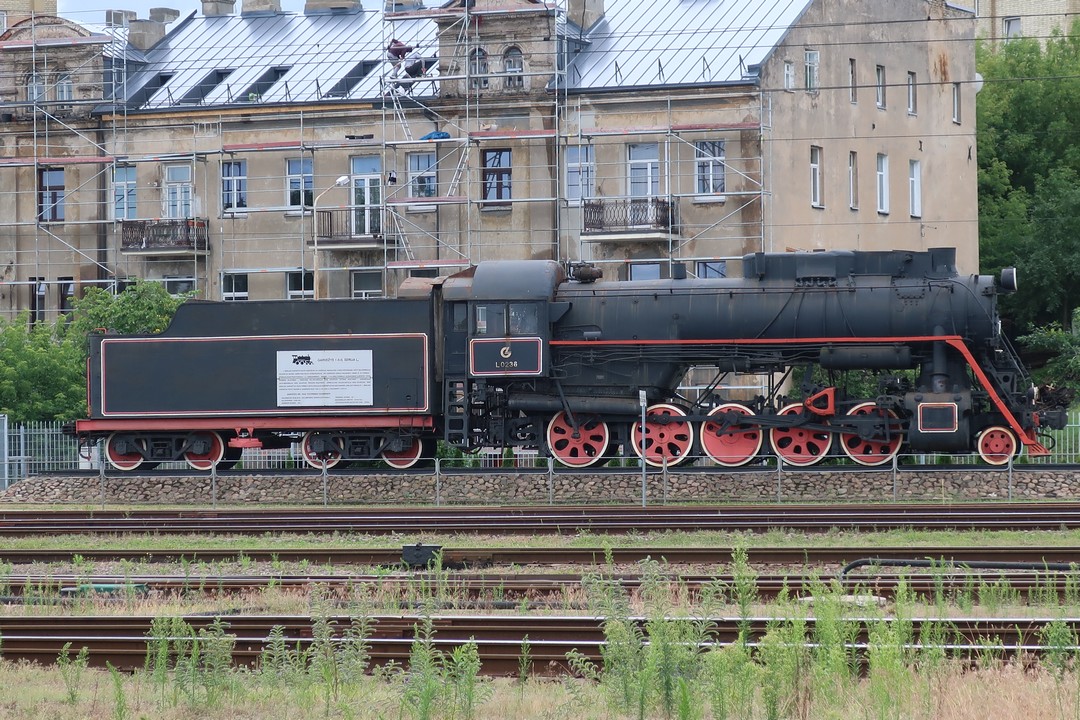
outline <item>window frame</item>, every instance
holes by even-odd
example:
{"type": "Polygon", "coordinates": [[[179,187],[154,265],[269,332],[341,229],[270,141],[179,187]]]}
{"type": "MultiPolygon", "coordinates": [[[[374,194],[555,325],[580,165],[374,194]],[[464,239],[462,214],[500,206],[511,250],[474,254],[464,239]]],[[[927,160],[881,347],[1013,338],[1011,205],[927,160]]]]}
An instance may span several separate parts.
{"type": "Polygon", "coordinates": [[[383,285],[383,278],[381,269],[365,268],[354,268],[349,271],[350,297],[354,299],[368,299],[381,298],[385,296],[385,289],[383,285]],[[363,277],[373,277],[377,278],[378,290],[367,288],[357,289],[357,279],[363,277]]]}
{"type": "Polygon", "coordinates": [[[37,105],[47,101],[47,82],[44,75],[36,71],[27,74],[25,85],[26,99],[29,104],[37,105]]]}
{"type": "Polygon", "coordinates": [[[47,279],[43,276],[29,278],[29,290],[30,296],[28,305],[29,313],[29,323],[32,325],[45,322],[46,318],[47,298],[47,279]]]}
{"type": "Polygon", "coordinates": [[[917,115],[918,98],[917,95],[918,84],[917,79],[917,73],[913,71],[907,72],[907,113],[912,116],[917,115]]]}
{"type": "Polygon", "coordinates": [[[849,151],[848,164],[848,181],[849,209],[854,210],[859,210],[858,173],[858,155],[857,151],[849,151]]]}
{"type": "Polygon", "coordinates": [[[569,206],[578,206],[595,196],[595,147],[591,144],[567,145],[565,154],[566,166],[565,184],[567,201],[569,206]]]}
{"type": "Polygon", "coordinates": [[[58,105],[58,110],[70,110],[74,103],[74,82],[70,74],[65,72],[58,75],[55,82],[55,99],[58,105]]]}
{"type": "Polygon", "coordinates": [[[628,143],[626,152],[627,160],[627,196],[632,199],[652,199],[660,197],[663,191],[661,185],[660,144],[656,142],[628,143]],[[634,190],[635,186],[643,184],[635,177],[635,171],[644,171],[644,177],[649,191],[645,194],[635,194],[634,190]]]}
{"type": "Polygon", "coordinates": [[[433,151],[417,151],[406,154],[408,193],[409,198],[434,198],[438,196],[438,179],[437,174],[438,154],[433,151]],[[421,158],[428,158],[429,162],[424,166],[421,158]],[[419,192],[425,188],[429,188],[431,192],[419,192]],[[426,179],[430,179],[430,183],[421,181],[426,179]]]}
{"type": "Polygon", "coordinates": [[[221,300],[224,302],[230,302],[245,301],[249,299],[249,277],[247,273],[223,273],[221,280],[221,300]]]}
{"type": "Polygon", "coordinates": [[[162,165],[162,217],[170,219],[189,219],[193,217],[194,197],[194,172],[191,163],[177,163],[162,165]],[[178,180],[171,177],[172,171],[187,170],[186,180],[182,179],[178,180]]]}
{"type": "Polygon", "coordinates": [[[194,275],[179,275],[175,276],[165,276],[160,281],[168,294],[174,298],[187,293],[194,292],[197,288],[196,279],[194,275]],[[183,289],[183,285],[190,285],[189,289],[183,289]]]}
{"type": "Polygon", "coordinates": [[[921,171],[921,161],[912,158],[909,162],[909,176],[908,180],[909,188],[909,215],[913,218],[922,218],[922,194],[921,171]]]}
{"type": "Polygon", "coordinates": [[[848,76],[849,86],[849,100],[851,104],[857,104],[857,62],[855,58],[849,58],[848,76]]]}
{"type": "Polygon", "coordinates": [[[512,172],[513,168],[512,149],[508,147],[485,149],[481,151],[482,166],[481,171],[481,207],[510,207],[513,198],[512,191],[512,172]],[[491,164],[497,160],[499,164],[491,164]]]}
{"type": "Polygon", "coordinates": [[[823,209],[825,205],[823,194],[824,190],[823,183],[823,150],[822,146],[810,145],[810,195],[811,207],[818,209],[823,209]]]}
{"type": "Polygon", "coordinates": [[[952,122],[958,125],[962,123],[962,109],[961,86],[961,82],[954,82],[952,90],[952,122]]]}
{"type": "Polygon", "coordinates": [[[221,161],[221,211],[223,215],[233,215],[245,214],[247,207],[247,159],[221,161]]]}
{"type": "Polygon", "coordinates": [[[63,276],[58,278],[57,299],[57,307],[59,315],[70,315],[73,311],[73,303],[75,296],[75,278],[72,276],[63,276]]]}
{"type": "Polygon", "coordinates": [[[285,158],[285,207],[292,212],[304,212],[311,208],[314,197],[314,185],[313,158],[300,156],[302,157],[285,158]],[[293,201],[294,193],[298,202],[293,201]]]}
{"type": "Polygon", "coordinates": [[[1022,37],[1021,16],[1009,16],[1002,18],[1002,39],[1005,44],[1014,39],[1022,37]]]}
{"type": "Polygon", "coordinates": [[[46,166],[38,167],[37,178],[38,189],[37,216],[38,221],[44,223],[61,223],[65,222],[66,174],[64,167],[46,166]]]}
{"type": "Polygon", "coordinates": [[[877,213],[884,215],[889,214],[889,168],[888,155],[883,153],[878,153],[876,157],[876,163],[877,213]]]}
{"type": "Polygon", "coordinates": [[[784,67],[783,86],[785,91],[791,92],[795,92],[795,79],[794,62],[789,60],[784,60],[784,67]]]}
{"type": "Polygon", "coordinates": [[[727,260],[698,260],[695,264],[695,269],[696,277],[700,279],[717,278],[727,278],[727,260]]]}
{"type": "Polygon", "coordinates": [[[722,200],[726,194],[726,141],[722,139],[710,139],[694,141],[695,177],[695,191],[699,198],[722,200]]]}
{"type": "Polygon", "coordinates": [[[660,261],[646,261],[642,262],[630,262],[627,269],[627,277],[629,281],[646,281],[662,279],[662,269],[660,261]]]}
{"type": "Polygon", "coordinates": [[[504,72],[506,76],[504,79],[504,85],[507,90],[520,90],[524,88],[524,57],[523,53],[519,47],[515,45],[511,45],[504,50],[502,58],[504,72]]]}
{"type": "Polygon", "coordinates": [[[314,274],[312,270],[297,270],[287,272],[285,288],[286,290],[286,299],[291,300],[299,300],[314,299],[314,274]]]}
{"type": "Polygon", "coordinates": [[[804,49],[805,75],[805,90],[809,93],[817,93],[820,88],[820,51],[809,49],[804,49]]]}
{"type": "Polygon", "coordinates": [[[351,211],[350,216],[352,236],[376,236],[382,233],[382,158],[378,155],[363,155],[350,157],[350,187],[351,211]]]}
{"type": "Polygon", "coordinates": [[[490,70],[488,54],[483,48],[475,48],[469,54],[468,60],[469,80],[470,87],[475,90],[482,90],[489,88],[489,78],[490,70]]]}
{"type": "Polygon", "coordinates": [[[112,212],[114,220],[131,220],[137,218],[137,167],[133,165],[118,165],[113,168],[112,178],[113,192],[112,212]],[[125,171],[125,177],[130,170],[130,179],[117,180],[117,171],[125,171]]]}
{"type": "Polygon", "coordinates": [[[886,66],[882,65],[875,65],[875,97],[876,107],[883,110],[887,108],[887,96],[886,92],[887,84],[886,66]]]}

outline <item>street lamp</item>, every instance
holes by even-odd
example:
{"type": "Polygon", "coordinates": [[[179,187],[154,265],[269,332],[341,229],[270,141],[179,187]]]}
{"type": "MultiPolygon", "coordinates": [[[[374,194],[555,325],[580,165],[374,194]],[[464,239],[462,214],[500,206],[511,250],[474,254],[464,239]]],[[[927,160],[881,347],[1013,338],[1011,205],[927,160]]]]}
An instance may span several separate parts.
{"type": "Polygon", "coordinates": [[[312,228],[313,250],[313,296],[316,301],[319,297],[318,288],[318,273],[319,263],[317,221],[317,208],[319,200],[328,192],[336,187],[343,187],[348,185],[351,178],[347,175],[342,175],[337,178],[332,186],[326,188],[314,197],[312,208],[312,228]]]}

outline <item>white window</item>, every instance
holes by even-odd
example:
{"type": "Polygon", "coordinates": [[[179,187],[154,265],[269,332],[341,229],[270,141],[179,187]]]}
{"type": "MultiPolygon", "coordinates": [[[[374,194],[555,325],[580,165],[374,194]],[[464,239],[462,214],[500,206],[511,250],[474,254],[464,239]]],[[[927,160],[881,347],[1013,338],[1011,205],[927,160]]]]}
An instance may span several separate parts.
{"type": "Polygon", "coordinates": [[[888,156],[884,154],[878,154],[876,159],[877,177],[877,211],[886,215],[889,211],[889,179],[888,156]]]}
{"type": "Polygon", "coordinates": [[[650,198],[658,196],[660,192],[660,180],[659,147],[657,143],[636,143],[628,145],[628,165],[629,195],[634,198],[650,198]]]}
{"type": "Polygon", "coordinates": [[[566,148],[566,194],[569,205],[578,205],[584,199],[590,198],[595,195],[594,182],[595,172],[594,149],[592,145],[573,145],[566,148]]]}
{"type": "Polygon", "coordinates": [[[921,163],[917,160],[911,160],[909,163],[909,210],[910,216],[916,218],[921,217],[922,213],[921,202],[921,163]]]}
{"type": "Polygon", "coordinates": [[[71,76],[67,74],[62,74],[57,78],[56,85],[56,101],[65,109],[69,109],[74,100],[74,88],[71,76]]]}
{"type": "Polygon", "coordinates": [[[857,103],[857,68],[856,59],[850,57],[849,62],[848,82],[849,86],[849,98],[851,103],[857,103]]]}
{"type": "Polygon", "coordinates": [[[357,236],[381,234],[381,160],[379,156],[372,155],[351,158],[353,194],[353,223],[352,234],[357,236]]]}
{"type": "Polygon", "coordinates": [[[230,211],[236,212],[247,207],[246,198],[246,160],[222,162],[221,167],[222,192],[221,205],[223,212],[230,211]]]}
{"type": "Polygon", "coordinates": [[[435,152],[421,152],[419,153],[411,153],[407,156],[408,166],[408,193],[410,197],[419,198],[429,198],[437,196],[437,182],[436,167],[437,157],[435,152]]]}
{"type": "Polygon", "coordinates": [[[824,207],[822,183],[822,148],[817,146],[810,146],[810,172],[811,206],[819,208],[824,207]]]}
{"type": "Polygon", "coordinates": [[[248,299],[248,274],[224,274],[222,277],[222,301],[243,301],[248,299]]]}
{"type": "Polygon", "coordinates": [[[661,276],[661,268],[659,262],[642,262],[640,263],[632,263],[629,267],[629,280],[658,280],[661,276]]]}
{"type": "Polygon", "coordinates": [[[819,52],[814,50],[805,50],[805,87],[808,92],[817,92],[819,88],[819,52]]]}
{"type": "Polygon", "coordinates": [[[907,77],[907,111],[909,115],[915,115],[917,112],[917,76],[915,72],[908,72],[907,77]]]}
{"type": "Polygon", "coordinates": [[[784,89],[788,91],[793,91],[795,88],[795,71],[793,62],[789,61],[785,61],[784,66],[784,89]]]}
{"type": "Polygon", "coordinates": [[[7,10],[0,10],[0,32],[1,32],[7,29],[7,10]]]}
{"type": "Polygon", "coordinates": [[[180,165],[166,165],[164,169],[165,175],[165,185],[163,191],[163,215],[167,218],[181,219],[192,217],[192,167],[188,164],[180,165]]]}
{"type": "Polygon", "coordinates": [[[957,124],[961,124],[961,84],[958,82],[953,83],[952,96],[952,121],[957,124]]]}
{"type": "Polygon", "coordinates": [[[850,150],[848,162],[848,180],[849,202],[849,208],[854,209],[858,209],[859,204],[858,189],[858,161],[857,152],[850,150]]]}
{"type": "Polygon", "coordinates": [[[511,46],[503,53],[503,60],[504,72],[506,73],[505,86],[508,89],[521,89],[523,85],[524,64],[523,55],[520,49],[515,46],[511,46]]]}
{"type": "Polygon", "coordinates": [[[696,176],[696,192],[700,195],[722,195],[725,191],[725,141],[721,140],[695,142],[696,176]]]}
{"type": "Polygon", "coordinates": [[[291,300],[300,299],[314,298],[314,280],[312,271],[294,271],[287,274],[287,298],[291,300]]]}
{"type": "Polygon", "coordinates": [[[875,71],[875,78],[876,104],[878,108],[886,108],[886,72],[885,67],[881,65],[877,65],[875,71]]]}
{"type": "Polygon", "coordinates": [[[174,297],[195,291],[195,279],[191,276],[166,276],[163,281],[164,286],[167,292],[174,297]]]}
{"type": "Polygon", "coordinates": [[[482,196],[485,207],[509,206],[512,198],[512,151],[508,148],[483,150],[481,175],[482,181],[482,196]]]}
{"type": "Polygon", "coordinates": [[[369,270],[350,270],[351,297],[356,299],[375,298],[379,298],[383,296],[382,284],[382,271],[375,269],[369,270]]]}
{"type": "Polygon", "coordinates": [[[27,96],[27,101],[33,103],[44,102],[46,99],[46,84],[44,78],[36,72],[28,76],[26,84],[27,96]]]}
{"type": "Polygon", "coordinates": [[[129,220],[137,217],[136,191],[136,168],[132,166],[116,166],[113,172],[114,219],[121,220],[129,220]]]}
{"type": "Polygon", "coordinates": [[[288,158],[286,162],[286,205],[290,208],[296,208],[311,207],[313,199],[313,171],[311,158],[288,158]]]}
{"type": "Polygon", "coordinates": [[[482,49],[477,48],[471,52],[469,60],[469,66],[470,84],[473,89],[487,89],[489,81],[488,76],[489,70],[487,53],[482,49]]]}
{"type": "Polygon", "coordinates": [[[1007,42],[1011,39],[1021,37],[1021,17],[1007,17],[1002,19],[1002,35],[1005,42],[1007,42]]]}

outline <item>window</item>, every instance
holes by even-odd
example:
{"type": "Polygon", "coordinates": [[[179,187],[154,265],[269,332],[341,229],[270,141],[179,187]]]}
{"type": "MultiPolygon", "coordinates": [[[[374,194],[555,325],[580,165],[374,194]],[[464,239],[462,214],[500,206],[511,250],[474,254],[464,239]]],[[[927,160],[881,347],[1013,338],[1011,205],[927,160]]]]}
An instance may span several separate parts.
{"type": "Polygon", "coordinates": [[[536,335],[539,331],[537,303],[509,303],[509,335],[536,335]]]}
{"type": "Polygon", "coordinates": [[[876,106],[883,109],[886,107],[886,72],[885,67],[877,64],[875,77],[876,79],[876,106]]]}
{"type": "Polygon", "coordinates": [[[30,277],[29,296],[30,324],[45,322],[45,314],[47,287],[44,277],[30,277]]]}
{"type": "Polygon", "coordinates": [[[701,279],[708,278],[726,278],[727,274],[726,261],[698,261],[696,264],[696,271],[697,277],[701,279]]]}
{"type": "Polygon", "coordinates": [[[921,163],[917,160],[911,160],[909,163],[909,215],[916,218],[921,217],[922,213],[921,204],[921,163]]]}
{"type": "Polygon", "coordinates": [[[223,301],[243,301],[248,300],[249,296],[248,291],[248,274],[223,274],[221,289],[222,287],[221,297],[223,301]]]}
{"type": "Polygon", "coordinates": [[[167,218],[181,219],[192,217],[192,167],[187,163],[182,165],[166,165],[164,169],[165,173],[165,184],[163,190],[163,216],[167,218]]]}
{"type": "Polygon", "coordinates": [[[848,70],[849,98],[851,103],[857,103],[857,72],[856,59],[850,57],[848,70]]]}
{"type": "Polygon", "coordinates": [[[51,168],[45,167],[38,170],[38,219],[43,222],[63,222],[65,213],[64,205],[65,199],[65,174],[63,168],[51,168]]]}
{"type": "Polygon", "coordinates": [[[136,218],[136,168],[132,166],[116,166],[113,171],[114,220],[127,220],[136,218]]]}
{"type": "Polygon", "coordinates": [[[73,302],[75,294],[75,285],[73,277],[59,277],[57,305],[58,309],[62,315],[69,315],[73,309],[73,302]]]}
{"type": "Polygon", "coordinates": [[[566,148],[566,197],[570,205],[578,205],[582,200],[590,198],[596,193],[594,184],[595,170],[594,149],[592,145],[571,145],[566,148]]]}
{"type": "Polygon", "coordinates": [[[313,199],[313,181],[312,158],[291,158],[286,160],[286,177],[287,207],[295,209],[311,207],[313,199]]]}
{"type": "Polygon", "coordinates": [[[630,280],[640,281],[645,280],[658,280],[661,276],[661,264],[658,262],[642,262],[640,263],[631,263],[628,269],[628,276],[630,280]]]}
{"type": "Polygon", "coordinates": [[[489,72],[487,52],[479,48],[472,51],[469,58],[469,66],[470,84],[473,89],[487,89],[489,81],[487,76],[489,72]]]}
{"type": "Polygon", "coordinates": [[[415,268],[409,270],[409,277],[426,278],[438,278],[439,273],[437,268],[415,268]]]}
{"type": "Polygon", "coordinates": [[[907,111],[909,115],[915,115],[917,112],[917,76],[915,72],[908,72],[907,77],[907,111]]]}
{"type": "Polygon", "coordinates": [[[195,281],[193,277],[189,276],[166,276],[163,281],[163,285],[168,293],[173,296],[177,296],[188,293],[193,292],[195,288],[195,281]]]}
{"type": "Polygon", "coordinates": [[[820,208],[824,207],[822,181],[822,148],[817,146],[810,146],[810,178],[811,204],[813,207],[820,208]]]}
{"type": "Polygon", "coordinates": [[[521,50],[515,46],[511,46],[504,52],[503,57],[504,72],[506,73],[505,86],[508,89],[519,89],[523,88],[524,64],[523,56],[521,50]]]}
{"type": "Polygon", "coordinates": [[[784,89],[788,91],[793,91],[795,88],[795,71],[793,62],[789,61],[785,61],[784,66],[784,89]]]}
{"type": "Polygon", "coordinates": [[[506,308],[504,304],[475,305],[474,320],[474,334],[480,335],[506,336],[506,325],[505,320],[506,308]]]}
{"type": "Polygon", "coordinates": [[[426,198],[437,196],[436,153],[432,152],[423,153],[412,153],[407,156],[408,168],[408,192],[411,197],[426,198]]]}
{"type": "Polygon", "coordinates": [[[300,299],[314,298],[314,280],[312,271],[295,271],[287,273],[287,298],[291,300],[300,299]]]}
{"type": "Polygon", "coordinates": [[[878,154],[876,159],[877,177],[877,211],[886,215],[889,211],[889,188],[888,165],[888,156],[884,154],[878,154]]]}
{"type": "Polygon", "coordinates": [[[805,50],[805,87],[808,92],[817,92],[819,88],[819,52],[812,50],[805,50]]]}
{"type": "Polygon", "coordinates": [[[512,197],[511,190],[512,169],[510,149],[483,150],[482,187],[484,206],[508,205],[512,197]]]}
{"type": "Polygon", "coordinates": [[[350,273],[351,293],[351,297],[357,299],[378,298],[383,296],[382,287],[382,274],[380,270],[352,270],[350,273]]]}
{"type": "Polygon", "coordinates": [[[660,176],[659,159],[659,147],[657,143],[636,143],[628,145],[628,165],[629,195],[633,198],[652,198],[658,196],[660,192],[659,180],[660,176]]]}
{"type": "Polygon", "coordinates": [[[952,121],[957,124],[961,124],[961,86],[959,82],[953,83],[952,94],[952,121]]]}
{"type": "Polygon", "coordinates": [[[1021,36],[1021,17],[1007,17],[1002,19],[1002,35],[1005,42],[1021,36]]]}
{"type": "Polygon", "coordinates": [[[31,103],[38,103],[46,101],[46,84],[44,78],[36,72],[28,76],[26,83],[27,97],[27,101],[31,103]]]}
{"type": "Polygon", "coordinates": [[[56,101],[61,107],[57,109],[62,109],[66,110],[70,108],[74,100],[74,88],[71,76],[67,74],[62,74],[57,78],[56,85],[56,101]]]}
{"type": "Polygon", "coordinates": [[[246,185],[247,181],[246,160],[222,162],[221,167],[222,190],[221,205],[223,213],[231,210],[235,211],[241,209],[247,208],[246,197],[246,185]]]}
{"type": "Polygon", "coordinates": [[[858,161],[857,152],[850,150],[848,162],[848,180],[849,202],[849,209],[857,210],[859,206],[858,187],[858,161]]]}
{"type": "Polygon", "coordinates": [[[0,10],[0,32],[1,32],[7,29],[7,10],[0,10]]]}
{"type": "Polygon", "coordinates": [[[697,193],[705,195],[716,195],[725,193],[725,141],[721,140],[695,142],[696,174],[697,193]]]}
{"type": "Polygon", "coordinates": [[[351,158],[352,186],[352,217],[353,223],[352,234],[356,236],[367,235],[376,235],[381,233],[381,157],[373,155],[351,158]]]}

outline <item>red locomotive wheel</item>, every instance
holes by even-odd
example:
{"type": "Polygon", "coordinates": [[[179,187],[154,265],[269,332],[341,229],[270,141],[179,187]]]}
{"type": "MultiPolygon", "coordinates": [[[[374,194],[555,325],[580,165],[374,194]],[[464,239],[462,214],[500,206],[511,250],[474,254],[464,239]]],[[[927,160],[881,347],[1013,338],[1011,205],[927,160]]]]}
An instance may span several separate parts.
{"type": "Polygon", "coordinates": [[[219,433],[213,431],[192,433],[188,440],[206,442],[206,452],[185,451],[184,458],[190,467],[197,470],[209,470],[224,459],[226,446],[219,433]]]}
{"type": "Polygon", "coordinates": [[[991,426],[982,431],[979,435],[977,444],[980,457],[988,464],[998,466],[1006,464],[1019,453],[1019,444],[1015,434],[1010,429],[1000,426],[991,426]]]}
{"type": "MultiPolygon", "coordinates": [[[[655,467],[671,467],[687,459],[693,447],[694,435],[693,425],[689,421],[681,420],[672,420],[664,422],[647,420],[645,424],[645,440],[642,444],[641,422],[633,423],[631,427],[631,445],[637,457],[643,457],[646,464],[655,467]],[[644,444],[644,455],[642,450],[644,444]]],[[[660,415],[673,418],[686,417],[686,412],[678,406],[667,404],[657,404],[647,408],[647,415],[660,415]]]]}
{"type": "MultiPolygon", "coordinates": [[[[890,427],[890,437],[888,441],[863,439],[856,433],[839,433],[841,445],[846,455],[857,463],[867,466],[874,466],[881,465],[891,462],[898,452],[903,441],[899,425],[895,424],[890,427]]],[[[876,415],[883,418],[887,416],[893,418],[897,417],[895,413],[878,407],[872,400],[857,405],[848,411],[847,415],[852,416],[876,415]]]]}
{"type": "Polygon", "coordinates": [[[396,469],[407,469],[417,464],[421,459],[424,453],[425,443],[418,437],[409,438],[412,444],[399,451],[385,450],[381,451],[381,457],[387,464],[396,469]]]}
{"type": "Polygon", "coordinates": [[[606,423],[597,417],[580,415],[576,418],[578,422],[578,434],[575,438],[573,427],[564,410],[560,411],[549,421],[546,433],[547,444],[553,457],[566,466],[576,468],[588,467],[602,460],[607,450],[610,439],[610,432],[606,423]]]}
{"type": "MultiPolygon", "coordinates": [[[[724,433],[720,434],[723,427],[721,422],[716,420],[707,420],[702,423],[701,434],[702,448],[708,457],[722,466],[735,467],[747,464],[757,456],[763,444],[763,433],[758,425],[751,423],[743,423],[727,427],[724,433]]],[[[709,416],[725,413],[736,413],[748,416],[755,415],[751,409],[739,403],[725,403],[711,410],[709,416]]]]}
{"type": "Polygon", "coordinates": [[[332,441],[331,434],[316,431],[308,431],[304,436],[301,442],[301,452],[305,461],[311,467],[321,470],[324,466],[328,469],[335,467],[341,462],[342,455],[340,451],[335,449],[320,453],[314,449],[316,445],[328,444],[332,441]],[[316,440],[321,441],[316,444],[316,440]]]}
{"type": "MultiPolygon", "coordinates": [[[[795,466],[809,466],[819,462],[827,456],[832,443],[832,433],[818,430],[811,430],[800,427],[790,427],[786,428],[771,428],[769,435],[771,448],[783,462],[795,466]]],[[[791,404],[781,409],[778,415],[801,415],[804,411],[802,404],[791,404]]]]}
{"type": "Polygon", "coordinates": [[[138,451],[130,452],[122,452],[118,450],[119,441],[123,439],[123,435],[119,433],[113,433],[105,440],[104,451],[107,460],[115,469],[126,472],[133,471],[142,465],[143,461],[143,457],[138,451]]]}

